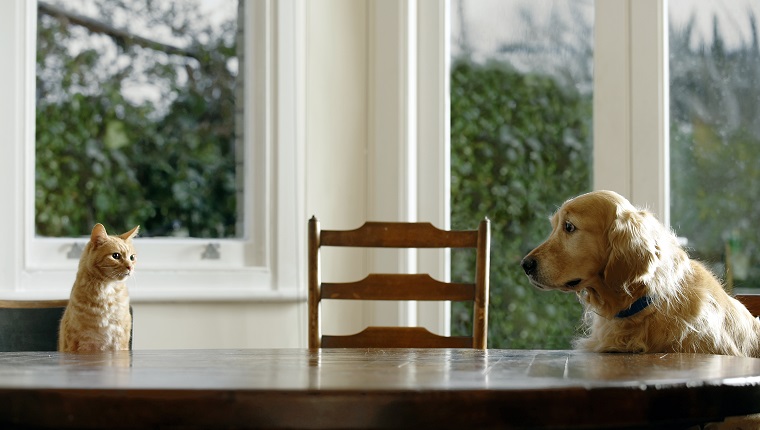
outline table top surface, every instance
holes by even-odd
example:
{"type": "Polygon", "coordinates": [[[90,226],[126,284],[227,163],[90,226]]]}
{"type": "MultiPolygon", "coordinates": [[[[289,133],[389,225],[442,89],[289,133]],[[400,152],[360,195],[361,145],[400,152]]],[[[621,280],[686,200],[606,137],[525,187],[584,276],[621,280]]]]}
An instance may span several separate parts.
{"type": "MultiPolygon", "coordinates": [[[[40,396],[50,395],[52,399],[65,398],[74,391],[78,397],[66,400],[66,407],[72,410],[81,396],[97,400],[112,395],[125,405],[131,401],[142,402],[147,394],[160,406],[161,392],[173,402],[190,397],[197,404],[217,401],[220,392],[246,405],[276,411],[276,396],[288,395],[289,410],[300,406],[307,409],[317,398],[338,404],[342,401],[365,404],[366,412],[388,407],[388,402],[403,400],[415,405],[444,407],[464,400],[484,409],[477,413],[482,415],[499,411],[498,421],[482,423],[499,424],[514,422],[522,425],[548,423],[588,425],[596,412],[578,412],[585,401],[608,420],[627,414],[626,420],[636,423],[675,419],[710,420],[731,415],[760,412],[760,359],[698,354],[600,354],[571,351],[436,349],[251,349],[247,350],[190,350],[136,351],[95,354],[67,354],[51,352],[24,352],[0,353],[0,418],[5,399],[14,402],[14,414],[23,409],[23,393],[33,393],[29,400],[39,403],[40,396]],[[548,417],[527,417],[520,411],[541,405],[548,417]],[[684,407],[657,406],[663,402],[686,402],[684,407]],[[552,402],[571,404],[567,407],[555,406],[552,402]]],[[[341,423],[368,424],[367,415],[359,415],[352,422],[343,416],[341,423]]],[[[455,423],[445,412],[439,412],[442,423],[455,423]]],[[[268,426],[277,427],[281,423],[268,416],[268,426]]],[[[409,423],[430,424],[407,417],[409,423]]],[[[324,421],[325,427],[336,422],[324,421]]]]}
{"type": "Polygon", "coordinates": [[[68,354],[45,352],[0,353],[0,388],[179,389],[257,389],[304,390],[310,389],[367,390],[407,389],[420,390],[519,390],[548,388],[657,387],[688,385],[760,384],[760,359],[698,354],[599,354],[570,351],[524,350],[418,349],[251,349],[247,350],[165,350],[120,352],[100,354],[68,354]]]}

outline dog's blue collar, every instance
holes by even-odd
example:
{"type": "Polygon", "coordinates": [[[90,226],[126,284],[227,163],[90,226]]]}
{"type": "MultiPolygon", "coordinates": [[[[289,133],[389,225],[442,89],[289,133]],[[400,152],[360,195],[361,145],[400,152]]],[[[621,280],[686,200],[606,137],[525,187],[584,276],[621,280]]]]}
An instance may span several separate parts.
{"type": "Polygon", "coordinates": [[[621,311],[614,316],[617,318],[626,318],[634,315],[640,312],[648,307],[654,300],[651,296],[643,296],[635,301],[629,308],[621,311]]]}

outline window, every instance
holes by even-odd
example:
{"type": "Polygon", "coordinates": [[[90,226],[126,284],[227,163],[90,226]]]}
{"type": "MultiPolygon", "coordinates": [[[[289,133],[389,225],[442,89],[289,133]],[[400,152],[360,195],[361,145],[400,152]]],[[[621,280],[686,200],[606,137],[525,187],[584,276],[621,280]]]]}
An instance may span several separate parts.
{"type": "Polygon", "coordinates": [[[715,273],[723,276],[728,288],[745,290],[760,288],[760,234],[754,223],[760,218],[760,205],[757,198],[760,193],[760,131],[757,119],[760,115],[760,60],[758,48],[757,18],[760,14],[760,7],[754,2],[734,2],[730,5],[707,1],[671,0],[669,4],[670,85],[671,203],[671,223],[679,235],[687,239],[690,254],[711,265],[715,273]]]}
{"type": "MultiPolygon", "coordinates": [[[[486,215],[492,220],[492,259],[491,278],[491,299],[489,311],[489,346],[499,348],[568,348],[578,326],[580,307],[574,295],[541,292],[530,285],[519,266],[522,257],[550,233],[548,218],[566,198],[591,190],[592,173],[593,1],[467,1],[451,1],[451,223],[453,228],[464,228],[486,215]]],[[[471,307],[454,304],[452,308],[452,334],[470,330],[460,325],[469,324],[471,307]]],[[[452,251],[452,278],[462,276],[459,262],[469,257],[452,251]]]]}
{"type": "Polygon", "coordinates": [[[244,16],[245,3],[232,0],[125,2],[94,0],[76,2],[56,1],[38,2],[36,72],[35,230],[38,237],[85,237],[97,221],[116,231],[126,231],[140,223],[140,237],[244,238],[245,171],[247,166],[244,130],[244,82],[239,65],[245,50],[244,28],[237,25],[238,15],[244,16]]]}
{"type": "MultiPolygon", "coordinates": [[[[143,225],[152,237],[139,238],[137,246],[141,267],[129,286],[134,299],[232,299],[239,298],[294,299],[300,296],[297,287],[301,282],[298,262],[304,228],[300,213],[303,197],[301,183],[303,163],[299,142],[303,119],[300,78],[303,18],[302,5],[295,1],[260,1],[241,3],[245,43],[241,61],[228,60],[223,65],[231,77],[237,72],[247,82],[243,92],[234,96],[239,116],[247,120],[237,124],[234,137],[243,136],[236,157],[242,152],[245,174],[227,165],[217,171],[213,178],[223,177],[226,189],[235,191],[227,200],[236,220],[232,222],[215,223],[205,231],[191,234],[196,238],[166,237],[157,229],[143,225]],[[202,258],[206,250],[218,252],[221,258],[202,258]],[[229,185],[229,169],[235,170],[235,184],[229,185]]],[[[2,183],[7,185],[8,201],[24,203],[0,214],[0,219],[9,231],[7,240],[0,244],[1,267],[0,294],[29,298],[67,295],[74,278],[76,259],[66,258],[75,243],[83,243],[86,239],[78,237],[49,237],[58,235],[40,230],[34,214],[43,213],[35,204],[35,161],[38,157],[48,163],[62,160],[58,157],[47,159],[35,152],[35,35],[38,2],[15,0],[0,4],[0,13],[4,35],[0,51],[13,65],[0,72],[0,111],[4,114],[0,122],[11,150],[2,162],[2,183]]],[[[99,106],[94,115],[109,115],[100,130],[111,147],[123,148],[132,131],[120,116],[128,113],[112,106],[112,112],[99,106]]],[[[93,64],[99,59],[82,45],[70,48],[83,61],[93,64]]],[[[127,80],[136,90],[130,91],[131,97],[151,99],[150,89],[140,89],[144,82],[127,80]]],[[[160,118],[162,109],[177,99],[156,99],[152,99],[156,111],[147,115],[149,119],[160,118]]],[[[80,97],[92,96],[91,87],[74,77],[72,82],[79,87],[80,97]]],[[[178,77],[176,84],[195,77],[175,68],[178,77]]],[[[173,68],[166,54],[155,68],[173,68]]],[[[124,16],[114,13],[112,27],[117,28],[123,23],[124,16]]],[[[114,56],[113,70],[125,67],[123,59],[114,56]]],[[[136,215],[129,215],[127,223],[145,223],[136,215]]],[[[81,235],[82,226],[59,234],[81,235]]],[[[109,35],[101,35],[101,43],[108,44],[109,35]]],[[[125,160],[117,157],[108,161],[117,164],[125,160]]],[[[67,31],[83,31],[70,24],[67,31]]],[[[137,61],[134,67],[151,67],[137,61]]],[[[93,171],[104,167],[87,166],[93,171]]],[[[194,191],[183,193],[189,199],[194,191]]],[[[157,31],[151,37],[159,38],[161,34],[157,31]]],[[[156,126],[146,120],[146,127],[156,126]]],[[[161,80],[159,85],[172,85],[161,80]]]]}

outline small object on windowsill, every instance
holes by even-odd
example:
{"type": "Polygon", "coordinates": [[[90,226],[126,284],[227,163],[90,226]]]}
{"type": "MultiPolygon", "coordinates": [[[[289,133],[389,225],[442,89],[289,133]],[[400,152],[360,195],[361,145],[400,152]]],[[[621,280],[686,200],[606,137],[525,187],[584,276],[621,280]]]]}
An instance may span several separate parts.
{"type": "Polygon", "coordinates": [[[75,242],[71,247],[67,254],[67,259],[78,259],[80,258],[82,254],[84,249],[84,245],[75,242]]]}
{"type": "Polygon", "coordinates": [[[220,259],[220,254],[219,250],[220,246],[218,243],[209,243],[205,248],[201,256],[202,259],[220,259]]]}

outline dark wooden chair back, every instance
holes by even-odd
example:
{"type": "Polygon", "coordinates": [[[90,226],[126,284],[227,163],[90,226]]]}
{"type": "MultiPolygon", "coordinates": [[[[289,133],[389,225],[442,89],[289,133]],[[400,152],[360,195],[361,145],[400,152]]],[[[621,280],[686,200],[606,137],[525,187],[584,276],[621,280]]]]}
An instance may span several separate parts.
{"type": "Polygon", "coordinates": [[[485,349],[487,345],[487,328],[489,281],[490,222],[487,218],[481,221],[477,230],[448,231],[439,229],[428,223],[368,222],[356,230],[321,230],[318,219],[311,217],[308,228],[309,348],[351,347],[416,348],[470,348],[485,349]],[[423,327],[368,327],[356,334],[339,336],[321,334],[320,304],[323,299],[357,300],[436,301],[473,301],[473,332],[471,336],[443,336],[431,333],[423,327]],[[333,247],[377,248],[473,248],[476,254],[475,280],[468,283],[444,282],[434,279],[429,274],[370,274],[363,279],[353,282],[323,282],[321,278],[320,248],[328,246],[333,247]]]}
{"type": "MultiPolygon", "coordinates": [[[[0,300],[0,352],[19,351],[57,351],[59,324],[69,300],[50,300],[30,301],[0,300]]],[[[132,340],[130,334],[130,351],[132,347],[132,340]]],[[[130,306],[130,315],[133,310],[130,306]]]]}
{"type": "Polygon", "coordinates": [[[760,316],[760,295],[752,294],[739,294],[734,297],[738,300],[747,308],[752,315],[756,317],[760,316]]]}
{"type": "Polygon", "coordinates": [[[11,301],[1,300],[0,305],[0,351],[57,351],[59,324],[68,301],[64,300],[22,301],[11,301]]]}

